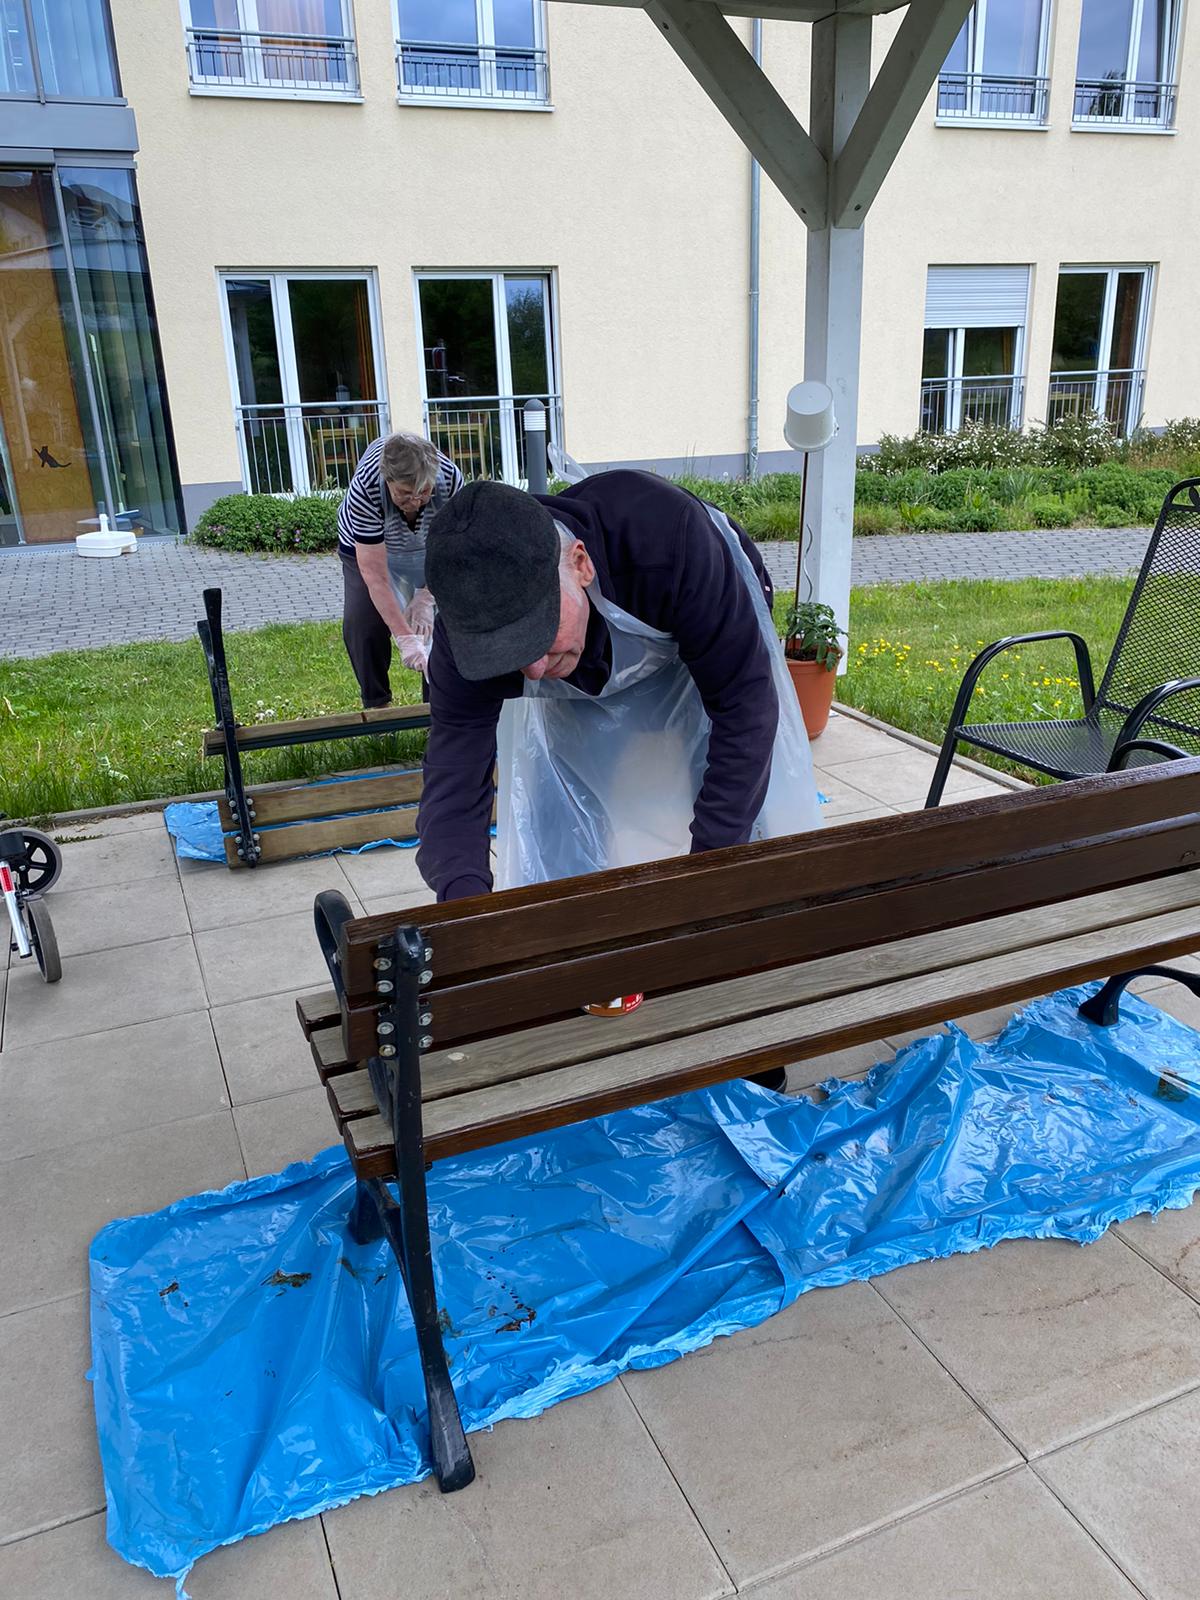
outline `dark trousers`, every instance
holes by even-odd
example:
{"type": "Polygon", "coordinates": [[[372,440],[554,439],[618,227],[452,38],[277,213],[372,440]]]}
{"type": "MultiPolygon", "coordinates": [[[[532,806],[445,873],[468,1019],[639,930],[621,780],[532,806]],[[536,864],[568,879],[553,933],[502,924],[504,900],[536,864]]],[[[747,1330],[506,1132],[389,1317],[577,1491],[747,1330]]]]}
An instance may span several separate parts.
{"type": "Polygon", "coordinates": [[[392,652],[392,639],[388,626],[376,609],[354,558],[341,557],[344,586],[343,637],[346,650],[359,686],[363,706],[368,709],[388,705],[391,701],[389,670],[392,652]]]}

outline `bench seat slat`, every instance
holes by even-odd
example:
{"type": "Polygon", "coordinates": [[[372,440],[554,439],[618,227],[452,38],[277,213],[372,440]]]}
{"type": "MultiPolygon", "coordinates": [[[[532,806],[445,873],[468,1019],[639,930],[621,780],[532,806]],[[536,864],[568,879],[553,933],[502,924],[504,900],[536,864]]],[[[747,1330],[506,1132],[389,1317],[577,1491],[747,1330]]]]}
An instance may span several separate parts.
{"type": "Polygon", "coordinates": [[[353,1071],[358,1066],[357,1062],[349,1060],[345,1055],[342,1046],[340,1029],[323,1029],[311,1035],[309,1042],[312,1055],[322,1082],[353,1071]]]}
{"type": "MultiPolygon", "coordinates": [[[[419,801],[422,790],[422,772],[398,771],[369,778],[348,778],[335,782],[305,784],[300,787],[250,791],[255,807],[255,822],[262,826],[300,820],[311,820],[419,801]]],[[[222,828],[231,829],[236,826],[228,800],[223,797],[217,802],[222,828]]]]}
{"type": "MultiPolygon", "coordinates": [[[[877,1038],[883,1032],[935,1024],[949,1016],[1016,1001],[1047,990],[1194,950],[1200,943],[1200,912],[1192,905],[1159,915],[1008,951],[1004,955],[886,983],[673,1040],[434,1101],[424,1111],[425,1149],[428,1160],[455,1154],[821,1054],[877,1038]]],[[[390,1131],[382,1118],[374,1115],[347,1124],[346,1144],[360,1171],[377,1175],[392,1170],[390,1131]]]]}
{"type": "Polygon", "coordinates": [[[338,1026],[341,1014],[337,994],[331,987],[298,996],[296,1003],[297,1016],[304,1036],[309,1039],[316,1031],[338,1026]]]}
{"type": "MultiPolygon", "coordinates": [[[[372,714],[360,710],[312,718],[286,720],[240,726],[235,729],[236,744],[240,751],[278,747],[290,743],[303,743],[385,732],[426,728],[429,724],[429,707],[424,704],[381,708],[372,714]]],[[[224,753],[224,738],[220,729],[209,729],[203,735],[204,756],[215,756],[224,753]]]]}
{"type": "MultiPolygon", "coordinates": [[[[416,836],[417,806],[408,806],[385,811],[299,822],[275,829],[265,829],[259,834],[261,862],[287,859],[343,846],[351,846],[386,838],[409,839],[416,836]]],[[[229,834],[224,841],[228,865],[237,869],[245,864],[237,857],[237,839],[229,834]]]]}

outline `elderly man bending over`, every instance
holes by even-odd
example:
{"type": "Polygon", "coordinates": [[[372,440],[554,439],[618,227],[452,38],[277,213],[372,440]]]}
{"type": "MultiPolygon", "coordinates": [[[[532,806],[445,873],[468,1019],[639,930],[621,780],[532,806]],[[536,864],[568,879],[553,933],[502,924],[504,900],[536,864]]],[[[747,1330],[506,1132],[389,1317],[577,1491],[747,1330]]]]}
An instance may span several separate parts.
{"type": "Polygon", "coordinates": [[[391,700],[389,670],[393,638],[406,666],[424,672],[435,610],[425,582],[425,543],[431,519],[464,484],[460,470],[427,439],[411,433],[396,433],[372,443],[363,454],[338,512],[339,546],[344,582],[343,640],[359,685],[364,708],[387,706],[391,700]]]}

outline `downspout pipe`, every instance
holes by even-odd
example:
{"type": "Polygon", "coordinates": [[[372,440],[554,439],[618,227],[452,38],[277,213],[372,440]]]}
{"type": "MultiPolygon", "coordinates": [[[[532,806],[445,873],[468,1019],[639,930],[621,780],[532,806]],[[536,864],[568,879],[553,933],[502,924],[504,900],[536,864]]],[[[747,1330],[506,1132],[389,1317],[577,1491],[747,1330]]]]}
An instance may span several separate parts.
{"type": "MultiPolygon", "coordinates": [[[[747,477],[752,480],[758,477],[759,433],[760,313],[761,169],[757,160],[751,157],[749,240],[749,403],[747,425],[747,477]]],[[[757,65],[761,66],[763,47],[763,19],[755,18],[752,23],[752,55],[757,65]]]]}

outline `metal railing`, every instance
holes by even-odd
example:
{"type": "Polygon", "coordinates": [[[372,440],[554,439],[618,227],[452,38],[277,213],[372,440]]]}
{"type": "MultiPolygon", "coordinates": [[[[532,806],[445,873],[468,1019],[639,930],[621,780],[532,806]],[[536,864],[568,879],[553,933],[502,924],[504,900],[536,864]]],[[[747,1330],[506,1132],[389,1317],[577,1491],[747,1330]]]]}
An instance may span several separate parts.
{"type": "Polygon", "coordinates": [[[525,439],[521,413],[526,400],[537,398],[547,407],[547,442],[563,443],[563,420],[561,395],[521,395],[515,396],[471,396],[431,399],[425,403],[425,432],[438,449],[455,461],[466,478],[492,478],[519,484],[525,480],[525,439]]]}
{"type": "Polygon", "coordinates": [[[333,95],[358,95],[359,89],[357,54],[354,38],[188,29],[187,48],[191,83],[203,86],[238,88],[250,87],[323,92],[333,95]]]}
{"type": "Polygon", "coordinates": [[[237,420],[242,442],[247,489],[255,493],[286,493],[347,486],[363,452],[373,440],[389,430],[387,407],[381,403],[359,401],[346,404],[262,405],[238,406],[237,420]]]}
{"type": "Polygon", "coordinates": [[[1092,414],[1104,418],[1124,437],[1137,428],[1141,420],[1146,373],[1144,369],[1110,369],[1101,371],[1053,373],[1050,380],[1047,405],[1047,422],[1052,425],[1070,417],[1092,414]]]}
{"type": "Polygon", "coordinates": [[[1049,78],[1038,76],[1009,77],[983,73],[943,73],[939,77],[937,114],[938,118],[1045,124],[1048,109],[1049,78]]]}
{"type": "Polygon", "coordinates": [[[994,427],[1020,429],[1023,420],[1024,379],[1020,374],[996,376],[965,376],[959,379],[923,379],[921,389],[921,431],[931,433],[955,433],[967,422],[994,427]]]}
{"type": "Polygon", "coordinates": [[[1174,83],[1109,79],[1076,80],[1073,121],[1077,125],[1102,125],[1115,123],[1128,126],[1169,127],[1174,125],[1177,91],[1174,83]]]}
{"type": "Polygon", "coordinates": [[[547,101],[549,97],[548,53],[543,49],[471,45],[457,46],[406,40],[397,50],[398,87],[402,94],[435,98],[470,98],[547,101]]]}

